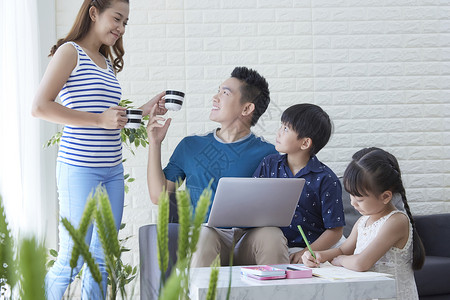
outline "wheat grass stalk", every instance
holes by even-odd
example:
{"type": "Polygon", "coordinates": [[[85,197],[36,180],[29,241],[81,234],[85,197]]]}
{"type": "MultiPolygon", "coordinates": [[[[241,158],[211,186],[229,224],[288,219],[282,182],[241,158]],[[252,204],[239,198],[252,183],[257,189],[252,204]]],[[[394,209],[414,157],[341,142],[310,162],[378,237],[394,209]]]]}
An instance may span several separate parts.
{"type": "MultiPolygon", "coordinates": [[[[175,268],[173,268],[171,274],[167,280],[166,284],[165,284],[160,292],[159,299],[160,300],[175,300],[182,299],[180,296],[182,289],[182,274],[177,272],[175,268]]],[[[184,269],[188,266],[185,264],[187,264],[185,260],[180,260],[182,261],[177,261],[177,265],[180,269],[184,269]]]]}
{"type": "Polygon", "coordinates": [[[94,259],[89,251],[89,248],[85,242],[84,239],[68,220],[67,218],[61,218],[61,222],[66,229],[69,233],[74,243],[74,248],[78,248],[78,250],[84,259],[91,273],[94,280],[98,283],[103,295],[103,290],[101,282],[102,280],[102,276],[100,272],[99,268],[94,259]]]}
{"type": "Polygon", "coordinates": [[[168,229],[169,207],[169,198],[168,193],[164,188],[159,198],[158,206],[159,206],[158,214],[157,227],[157,244],[158,250],[157,254],[159,266],[161,271],[161,284],[164,284],[165,280],[165,274],[168,267],[168,263],[169,259],[168,254],[168,229]]]}
{"type": "Polygon", "coordinates": [[[106,189],[102,186],[98,186],[96,192],[98,198],[103,218],[106,231],[107,237],[109,241],[108,247],[112,247],[110,249],[116,258],[120,256],[120,247],[119,242],[117,237],[118,233],[116,227],[115,222],[110,203],[108,195],[106,189]]]}
{"type": "MultiPolygon", "coordinates": [[[[92,195],[92,193],[90,193],[82,215],[78,229],[79,234],[84,238],[86,235],[87,231],[89,227],[92,223],[93,218],[96,211],[96,205],[97,201],[96,200],[92,195]]],[[[71,268],[75,268],[76,265],[80,254],[78,250],[78,248],[74,247],[72,251],[70,263],[71,268]]]]}
{"type": "Polygon", "coordinates": [[[46,258],[46,250],[44,246],[38,243],[35,237],[22,240],[20,248],[19,266],[21,277],[20,299],[25,300],[45,300],[45,296],[44,281],[46,272],[44,267],[46,258]]]}
{"type": "Polygon", "coordinates": [[[218,254],[215,259],[211,265],[211,269],[209,286],[206,298],[208,300],[215,300],[216,298],[216,291],[218,278],[220,263],[220,254],[218,254]]]}
{"type": "Polygon", "coordinates": [[[195,252],[201,229],[201,225],[204,221],[208,210],[210,205],[212,193],[211,189],[209,187],[204,189],[197,203],[195,211],[195,215],[192,228],[191,235],[190,249],[191,253],[195,252]]]}
{"type": "Polygon", "coordinates": [[[190,201],[188,192],[184,190],[177,190],[176,194],[178,214],[179,219],[178,244],[177,255],[177,259],[180,260],[187,258],[188,254],[189,240],[189,234],[192,214],[190,201]]]}
{"type": "Polygon", "coordinates": [[[114,289],[115,276],[113,271],[115,262],[113,250],[113,247],[107,234],[105,226],[104,217],[101,211],[97,209],[96,214],[96,218],[97,230],[99,238],[103,248],[105,264],[107,272],[110,277],[110,281],[113,288],[114,289]]]}

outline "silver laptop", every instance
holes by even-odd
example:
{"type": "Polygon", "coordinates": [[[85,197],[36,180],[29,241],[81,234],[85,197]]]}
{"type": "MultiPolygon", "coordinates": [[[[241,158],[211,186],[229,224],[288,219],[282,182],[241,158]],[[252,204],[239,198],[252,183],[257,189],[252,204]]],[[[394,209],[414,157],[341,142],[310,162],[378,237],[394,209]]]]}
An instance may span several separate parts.
{"type": "Polygon", "coordinates": [[[300,197],[305,181],[303,178],[244,178],[224,177],[219,180],[217,188],[207,224],[207,226],[214,227],[264,227],[269,226],[284,227],[290,224],[300,197]]]}

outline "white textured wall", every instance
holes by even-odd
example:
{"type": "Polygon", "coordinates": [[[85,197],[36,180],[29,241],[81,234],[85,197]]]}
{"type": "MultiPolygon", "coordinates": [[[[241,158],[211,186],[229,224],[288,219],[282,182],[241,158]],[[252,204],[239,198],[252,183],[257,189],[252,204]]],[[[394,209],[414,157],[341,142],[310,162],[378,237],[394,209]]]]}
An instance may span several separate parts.
{"type": "MultiPolygon", "coordinates": [[[[165,164],[178,141],[187,134],[204,132],[215,127],[208,119],[212,96],[221,82],[228,77],[234,66],[243,65],[257,69],[269,80],[272,101],[268,111],[253,130],[273,142],[282,110],[295,103],[308,102],[320,105],[329,113],[335,124],[335,132],[329,144],[319,154],[320,159],[341,175],[352,154],[361,147],[376,146],[389,150],[399,159],[413,213],[422,214],[450,212],[450,1],[426,0],[238,0],[209,1],[197,0],[131,0],[130,20],[125,37],[125,70],[118,75],[123,88],[123,96],[139,104],[165,88],[185,89],[187,95],[183,110],[169,115],[174,118],[163,146],[163,164],[165,164]]],[[[137,178],[126,198],[124,221],[128,225],[126,234],[135,234],[129,245],[134,250],[130,257],[136,265],[139,259],[137,234],[139,226],[155,221],[156,208],[150,202],[146,186],[147,150],[138,150],[134,158],[127,152],[126,170],[137,178]]],[[[57,0],[57,34],[60,38],[67,32],[82,1],[57,0]]]]}

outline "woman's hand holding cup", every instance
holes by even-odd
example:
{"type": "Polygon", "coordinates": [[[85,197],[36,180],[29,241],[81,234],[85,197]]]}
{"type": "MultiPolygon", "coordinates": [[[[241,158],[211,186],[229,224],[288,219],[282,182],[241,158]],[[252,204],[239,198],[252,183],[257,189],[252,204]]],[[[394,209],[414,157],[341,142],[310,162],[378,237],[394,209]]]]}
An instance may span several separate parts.
{"type": "Polygon", "coordinates": [[[97,127],[103,128],[106,129],[119,129],[124,128],[128,120],[126,116],[126,109],[125,107],[117,106],[112,106],[100,114],[98,114],[97,122],[97,127]]]}
{"type": "Polygon", "coordinates": [[[165,91],[163,91],[155,96],[145,104],[139,108],[143,110],[143,116],[147,116],[151,111],[151,108],[152,110],[154,104],[157,103],[156,111],[155,111],[157,115],[163,115],[168,111],[165,107],[165,101],[164,97],[165,95],[165,91]]]}

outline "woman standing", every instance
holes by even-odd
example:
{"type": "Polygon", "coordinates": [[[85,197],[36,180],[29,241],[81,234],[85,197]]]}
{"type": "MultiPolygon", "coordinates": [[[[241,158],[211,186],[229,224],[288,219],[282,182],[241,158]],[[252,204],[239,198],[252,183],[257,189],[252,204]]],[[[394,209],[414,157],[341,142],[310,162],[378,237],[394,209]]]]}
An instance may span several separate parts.
{"type": "MultiPolygon", "coordinates": [[[[77,228],[88,196],[100,183],[107,189],[117,229],[120,225],[123,211],[124,197],[124,181],[120,132],[127,122],[125,108],[118,106],[121,96],[121,88],[115,75],[122,70],[124,53],[122,36],[128,21],[129,7],[129,0],[85,0],[68,35],[53,46],[50,52],[51,60],[40,84],[33,103],[33,116],[52,122],[65,125],[58,154],[57,165],[57,181],[59,197],[60,217],[65,217],[77,228]],[[59,93],[61,104],[54,102],[59,93]]],[[[81,269],[83,262],[81,257],[73,274],[69,264],[73,242],[64,227],[59,224],[59,238],[60,246],[58,258],[46,277],[47,299],[61,299],[67,287],[81,269]]],[[[88,268],[83,272],[82,285],[82,299],[105,299],[107,278],[101,244],[96,229],[91,226],[85,239],[102,273],[102,288],[94,281],[88,268]]],[[[158,113],[165,113],[165,108],[160,108],[164,92],[159,94],[142,106],[143,114],[147,115],[154,105],[158,105],[158,113]]]]}

